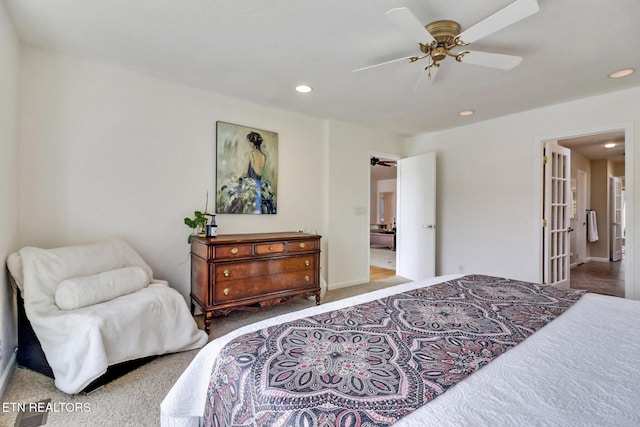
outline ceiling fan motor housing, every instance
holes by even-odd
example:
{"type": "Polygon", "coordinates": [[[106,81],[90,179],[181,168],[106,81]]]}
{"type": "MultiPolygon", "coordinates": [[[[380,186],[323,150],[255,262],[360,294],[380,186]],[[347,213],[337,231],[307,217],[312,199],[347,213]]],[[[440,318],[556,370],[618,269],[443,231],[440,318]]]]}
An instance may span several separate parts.
{"type": "Polygon", "coordinates": [[[421,43],[420,48],[423,53],[430,55],[433,61],[437,62],[446,58],[448,50],[456,45],[455,39],[460,33],[461,26],[457,22],[450,20],[440,20],[427,24],[425,27],[438,44],[434,47],[421,43]]]}
{"type": "Polygon", "coordinates": [[[427,24],[425,27],[427,30],[439,44],[443,44],[448,45],[455,44],[455,39],[460,33],[461,27],[457,22],[450,20],[440,20],[427,24]]]}

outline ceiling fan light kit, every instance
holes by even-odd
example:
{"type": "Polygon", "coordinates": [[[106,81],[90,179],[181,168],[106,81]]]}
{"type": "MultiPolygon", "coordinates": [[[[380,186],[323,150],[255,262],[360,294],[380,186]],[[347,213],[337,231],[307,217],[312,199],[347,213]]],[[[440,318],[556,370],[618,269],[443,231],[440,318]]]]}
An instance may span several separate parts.
{"type": "Polygon", "coordinates": [[[518,0],[462,32],[460,24],[452,20],[438,20],[423,26],[415,15],[406,7],[394,8],[385,13],[388,19],[409,37],[418,42],[421,55],[401,58],[354,70],[355,72],[400,61],[407,60],[411,63],[424,59],[428,59],[428,63],[424,69],[427,73],[427,78],[432,79],[432,70],[436,71],[442,61],[449,56],[454,58],[459,62],[508,70],[520,64],[523,57],[485,52],[464,50],[456,52],[456,48],[461,48],[517,22],[539,11],[537,0],[518,0]]]}

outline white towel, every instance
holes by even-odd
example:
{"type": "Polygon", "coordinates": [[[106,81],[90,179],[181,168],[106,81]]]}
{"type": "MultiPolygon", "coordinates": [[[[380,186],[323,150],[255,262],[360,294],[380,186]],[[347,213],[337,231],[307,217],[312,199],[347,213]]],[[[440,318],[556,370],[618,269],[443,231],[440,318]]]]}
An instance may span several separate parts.
{"type": "Polygon", "coordinates": [[[587,211],[587,237],[589,242],[594,242],[598,241],[598,234],[596,216],[596,212],[592,210],[587,211]]]}

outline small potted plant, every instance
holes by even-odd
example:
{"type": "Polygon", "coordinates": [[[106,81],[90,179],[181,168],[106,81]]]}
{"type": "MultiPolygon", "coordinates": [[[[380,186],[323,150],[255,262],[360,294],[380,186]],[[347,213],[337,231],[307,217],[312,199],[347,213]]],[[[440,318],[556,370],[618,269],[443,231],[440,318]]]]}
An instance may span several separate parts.
{"type": "MultiPolygon", "coordinates": [[[[194,211],[194,217],[184,217],[184,223],[192,229],[192,233],[188,237],[188,243],[190,244],[194,235],[203,236],[207,235],[207,224],[209,220],[208,217],[215,218],[215,215],[207,212],[208,208],[208,193],[207,191],[206,199],[205,208],[204,212],[200,211],[194,211]]],[[[213,225],[215,225],[215,221],[213,221],[213,225]]]]}
{"type": "Polygon", "coordinates": [[[194,231],[188,236],[188,243],[192,243],[191,242],[193,235],[197,235],[204,236],[206,233],[206,224],[208,221],[207,214],[200,211],[195,211],[193,219],[188,217],[184,218],[184,223],[194,231]]]}

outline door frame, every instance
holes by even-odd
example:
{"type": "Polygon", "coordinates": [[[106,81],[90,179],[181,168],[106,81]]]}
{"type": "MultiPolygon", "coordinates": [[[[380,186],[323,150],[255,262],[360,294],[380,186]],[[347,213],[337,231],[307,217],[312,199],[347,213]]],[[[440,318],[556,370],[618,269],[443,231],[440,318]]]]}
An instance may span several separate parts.
{"type": "MultiPolygon", "coordinates": [[[[536,198],[536,206],[539,213],[536,226],[537,234],[537,242],[539,249],[538,266],[543,266],[544,258],[542,243],[543,235],[542,221],[543,217],[543,184],[542,163],[545,142],[551,140],[558,140],[618,131],[624,131],[625,137],[625,170],[626,224],[625,257],[628,261],[625,265],[625,298],[640,297],[640,290],[638,296],[634,295],[634,239],[635,235],[634,224],[634,207],[633,194],[634,176],[633,161],[634,157],[633,122],[625,122],[621,123],[605,125],[592,128],[568,131],[536,136],[535,155],[534,181],[536,198]]],[[[540,270],[538,281],[542,282],[542,267],[540,270]]]]}
{"type": "Polygon", "coordinates": [[[576,266],[584,263],[588,259],[586,247],[586,215],[588,187],[587,182],[587,172],[581,169],[578,169],[576,179],[577,206],[576,225],[574,232],[582,236],[579,241],[577,237],[576,240],[576,252],[576,266]],[[582,250],[582,258],[578,260],[578,250],[582,250]]]}

